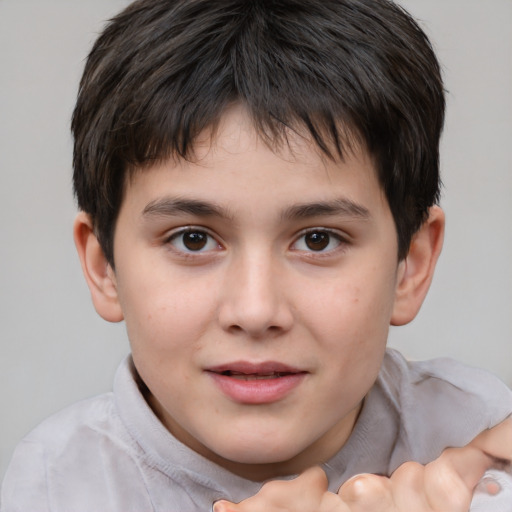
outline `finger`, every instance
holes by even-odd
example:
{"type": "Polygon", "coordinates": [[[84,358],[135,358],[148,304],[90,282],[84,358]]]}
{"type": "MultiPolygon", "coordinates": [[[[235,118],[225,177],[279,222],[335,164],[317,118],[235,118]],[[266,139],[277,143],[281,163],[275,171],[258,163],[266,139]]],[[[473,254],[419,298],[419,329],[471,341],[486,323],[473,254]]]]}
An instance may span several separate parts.
{"type": "Polygon", "coordinates": [[[314,466],[309,468],[303,472],[296,478],[290,481],[292,484],[297,486],[310,485],[322,490],[322,491],[326,491],[328,486],[328,481],[327,476],[324,470],[319,466],[314,466]]]}
{"type": "Polygon", "coordinates": [[[213,505],[213,512],[270,512],[274,510],[303,512],[318,511],[323,495],[327,492],[328,482],[326,474],[320,467],[316,466],[308,469],[293,480],[274,480],[264,484],[257,494],[238,503],[234,504],[226,500],[220,500],[213,505]]]}
{"type": "Polygon", "coordinates": [[[278,504],[287,504],[292,499],[298,503],[307,503],[309,502],[317,504],[320,500],[321,495],[327,491],[328,485],[328,480],[326,475],[320,466],[315,466],[306,470],[297,477],[291,480],[276,480],[265,483],[256,496],[264,496],[267,501],[278,504]]]}
{"type": "Polygon", "coordinates": [[[498,459],[512,460],[512,417],[510,417],[497,426],[491,429],[485,431],[475,438],[470,444],[480,449],[486,453],[498,459]]]}
{"type": "Polygon", "coordinates": [[[314,512],[358,512],[352,508],[349,508],[349,505],[343,501],[341,497],[337,494],[330,492],[326,492],[323,496],[319,508],[314,512]]]}
{"type": "Polygon", "coordinates": [[[328,480],[326,475],[322,468],[317,465],[306,470],[293,480],[285,481],[275,481],[265,484],[261,491],[265,494],[265,498],[271,502],[281,506],[290,506],[289,510],[305,511],[316,510],[322,498],[323,494],[327,492],[328,486],[328,480]]]}
{"type": "Polygon", "coordinates": [[[343,484],[338,491],[338,494],[351,512],[360,512],[391,511],[395,510],[393,497],[390,480],[385,477],[369,474],[361,474],[353,477],[343,484]]]}
{"type": "Polygon", "coordinates": [[[445,450],[439,458],[425,466],[425,478],[424,483],[428,502],[434,510],[449,510],[466,512],[469,508],[474,489],[486,470],[491,466],[492,459],[477,448],[470,446],[461,448],[445,450]]]}
{"type": "Polygon", "coordinates": [[[222,500],[215,502],[212,509],[212,512],[240,512],[240,508],[237,505],[226,500],[222,500]]]}
{"type": "Polygon", "coordinates": [[[472,445],[469,445],[461,448],[451,448],[444,451],[439,458],[426,465],[427,475],[433,478],[436,472],[443,473],[445,478],[455,479],[459,479],[468,489],[472,491],[487,469],[491,467],[494,459],[478,448],[472,445]]]}
{"type": "MultiPolygon", "coordinates": [[[[412,511],[416,512],[432,510],[429,503],[425,481],[425,466],[415,462],[408,462],[403,464],[394,472],[390,478],[393,499],[397,511],[412,511]]],[[[449,509],[441,509],[447,512],[449,509]]]]}

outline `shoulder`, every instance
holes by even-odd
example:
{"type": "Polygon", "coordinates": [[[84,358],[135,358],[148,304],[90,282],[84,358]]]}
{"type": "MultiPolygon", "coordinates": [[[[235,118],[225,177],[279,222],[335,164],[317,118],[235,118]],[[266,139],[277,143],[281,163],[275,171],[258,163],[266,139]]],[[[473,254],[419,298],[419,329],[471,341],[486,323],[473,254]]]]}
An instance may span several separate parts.
{"type": "Polygon", "coordinates": [[[40,447],[39,449],[44,451],[46,462],[66,456],[77,447],[83,453],[85,447],[91,444],[102,446],[97,444],[100,439],[125,439],[128,443],[130,439],[123,435],[124,429],[119,419],[114,402],[113,393],[108,393],[78,402],[50,416],[29,433],[20,443],[20,447],[40,447]]]}
{"type": "Polygon", "coordinates": [[[1,512],[87,512],[101,510],[124,512],[159,509],[168,510],[202,510],[195,501],[209,498],[212,492],[207,486],[212,482],[183,468],[186,449],[180,446],[152,413],[142,397],[127,358],[120,366],[115,379],[114,392],[79,402],[55,414],[44,421],[23,439],[16,448],[2,485],[1,494],[1,512]]]}
{"type": "Polygon", "coordinates": [[[58,450],[63,444],[67,444],[70,439],[81,436],[89,431],[104,431],[105,428],[110,429],[116,421],[116,416],[113,395],[112,393],[106,393],[98,396],[80,401],[69,406],[50,416],[41,423],[27,435],[24,441],[29,442],[38,442],[43,444],[50,449],[58,450]]]}
{"type": "Polygon", "coordinates": [[[443,449],[449,446],[461,446],[466,444],[482,431],[498,424],[512,413],[512,392],[503,382],[489,372],[468,366],[447,357],[420,362],[407,361],[400,353],[390,349],[386,355],[378,382],[400,417],[400,445],[418,462],[427,462],[438,456],[443,449]]]}
{"type": "Polygon", "coordinates": [[[444,398],[448,400],[463,396],[475,401],[484,403],[487,411],[497,413],[496,421],[489,419],[489,428],[505,418],[511,412],[512,404],[512,392],[499,378],[487,371],[479,368],[469,366],[450,358],[439,358],[423,361],[409,361],[396,350],[388,349],[386,353],[379,378],[383,385],[394,395],[401,393],[412,397],[425,395],[435,399],[437,403],[444,398]],[[442,391],[443,397],[438,393],[442,391]]]}
{"type": "Polygon", "coordinates": [[[137,456],[137,446],[126,432],[117,414],[112,392],[75,404],[49,417],[25,437],[16,448],[4,479],[1,499],[3,512],[30,510],[34,512],[53,510],[65,510],[67,506],[77,510],[87,510],[88,505],[95,506],[96,500],[109,496],[116,486],[123,485],[115,475],[133,482],[140,480],[137,467],[133,462],[137,456]]]}

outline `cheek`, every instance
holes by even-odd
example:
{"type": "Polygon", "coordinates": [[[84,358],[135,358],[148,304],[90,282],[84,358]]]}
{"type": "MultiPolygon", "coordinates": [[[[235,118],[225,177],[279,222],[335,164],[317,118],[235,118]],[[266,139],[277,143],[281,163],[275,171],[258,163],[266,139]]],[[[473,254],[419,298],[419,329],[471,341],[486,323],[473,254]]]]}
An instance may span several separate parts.
{"type": "Polygon", "coordinates": [[[307,302],[301,306],[307,316],[304,320],[326,354],[334,355],[340,372],[354,375],[354,366],[373,372],[377,371],[386,345],[394,297],[394,272],[384,273],[380,270],[371,268],[366,271],[347,273],[345,278],[327,280],[325,286],[317,287],[315,293],[308,296],[307,302]]]}
{"type": "Polygon", "coordinates": [[[205,292],[210,289],[209,283],[198,283],[179,275],[169,276],[158,272],[146,274],[140,272],[137,277],[129,283],[124,283],[120,290],[120,297],[125,319],[128,335],[133,348],[139,347],[147,351],[151,350],[160,353],[168,351],[175,352],[181,348],[196,349],[203,332],[208,328],[215,310],[215,305],[212,300],[213,294],[205,292]]]}
{"type": "Polygon", "coordinates": [[[375,270],[361,272],[358,268],[343,277],[333,277],[315,285],[308,293],[303,295],[302,311],[327,334],[364,332],[381,331],[383,326],[387,329],[392,312],[394,297],[394,282],[392,273],[384,274],[375,270]]]}

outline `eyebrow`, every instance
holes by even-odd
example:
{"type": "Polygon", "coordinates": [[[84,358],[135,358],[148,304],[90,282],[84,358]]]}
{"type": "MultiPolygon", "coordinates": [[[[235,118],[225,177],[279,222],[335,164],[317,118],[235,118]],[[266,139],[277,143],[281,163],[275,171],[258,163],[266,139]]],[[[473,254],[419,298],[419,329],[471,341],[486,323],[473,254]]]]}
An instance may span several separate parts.
{"type": "Polygon", "coordinates": [[[307,203],[294,205],[284,211],[282,215],[282,219],[302,219],[320,216],[340,216],[351,217],[359,219],[366,220],[371,217],[370,211],[365,207],[347,198],[341,198],[330,201],[307,203]]]}
{"type": "MultiPolygon", "coordinates": [[[[211,202],[188,198],[180,198],[164,197],[152,201],[146,205],[142,213],[143,217],[161,217],[185,215],[191,215],[203,217],[217,217],[227,219],[233,219],[233,216],[228,210],[221,206],[211,202]]],[[[365,207],[347,198],[341,198],[330,201],[323,201],[292,205],[284,211],[280,217],[284,220],[297,220],[315,217],[330,216],[342,216],[356,218],[365,220],[371,217],[369,210],[365,207]]]]}
{"type": "Polygon", "coordinates": [[[181,215],[192,215],[204,217],[211,217],[232,218],[232,215],[224,208],[214,203],[193,199],[176,198],[164,197],[150,202],[145,207],[142,213],[143,217],[161,217],[181,215]]]}

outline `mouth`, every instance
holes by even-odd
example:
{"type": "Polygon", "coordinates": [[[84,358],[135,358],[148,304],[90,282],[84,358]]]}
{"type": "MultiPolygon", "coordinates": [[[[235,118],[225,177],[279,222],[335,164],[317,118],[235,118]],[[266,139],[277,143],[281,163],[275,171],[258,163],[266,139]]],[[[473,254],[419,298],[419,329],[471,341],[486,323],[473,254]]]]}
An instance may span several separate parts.
{"type": "Polygon", "coordinates": [[[265,404],[280,401],[290,394],[302,383],[308,372],[276,362],[268,362],[257,364],[245,362],[236,362],[208,369],[206,371],[223,394],[232,401],[244,404],[265,404]]]}
{"type": "Polygon", "coordinates": [[[208,368],[206,371],[218,374],[224,376],[242,380],[251,379],[274,379],[302,373],[306,373],[304,370],[282,363],[274,361],[269,361],[258,363],[253,363],[245,361],[237,361],[208,368]]]}
{"type": "Polygon", "coordinates": [[[227,370],[219,373],[221,375],[233,378],[239,380],[249,381],[250,380],[263,380],[276,379],[289,376],[295,374],[292,372],[280,372],[258,373],[252,373],[250,374],[239,372],[227,370]]]}

